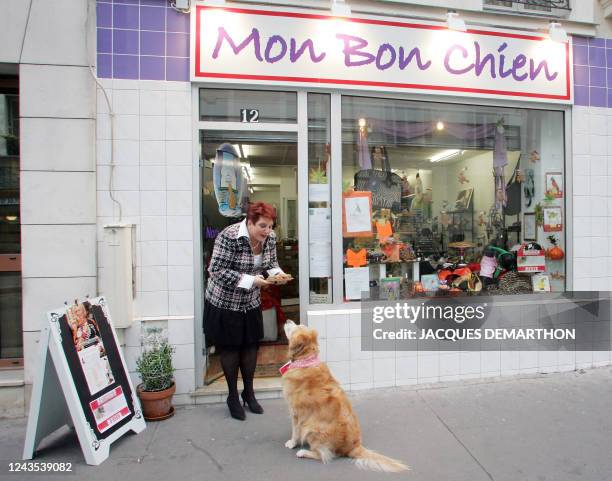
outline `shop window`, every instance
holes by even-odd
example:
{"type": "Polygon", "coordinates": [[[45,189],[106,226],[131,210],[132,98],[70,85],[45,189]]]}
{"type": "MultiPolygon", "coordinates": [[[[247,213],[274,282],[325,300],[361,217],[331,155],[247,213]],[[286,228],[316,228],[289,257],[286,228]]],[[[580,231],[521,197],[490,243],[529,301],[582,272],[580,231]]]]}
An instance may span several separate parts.
{"type": "Polygon", "coordinates": [[[201,88],[199,92],[200,121],[257,123],[297,123],[297,96],[296,92],[274,91],[235,90],[223,89],[201,88]]]}
{"type": "Polygon", "coordinates": [[[331,171],[330,126],[330,94],[308,94],[308,160],[309,182],[308,200],[309,216],[309,274],[310,278],[309,291],[309,304],[327,304],[332,302],[332,267],[331,244],[331,171]]]}
{"type": "Polygon", "coordinates": [[[478,293],[506,294],[565,290],[564,147],[564,112],[430,103],[344,96],[342,100],[343,210],[344,294],[346,300],[373,299],[397,299],[421,296],[463,295],[478,293]]]}
{"type": "Polygon", "coordinates": [[[20,226],[20,181],[19,177],[20,163],[19,105],[18,82],[17,77],[0,77],[0,367],[22,365],[23,350],[22,335],[22,300],[20,226]]]}

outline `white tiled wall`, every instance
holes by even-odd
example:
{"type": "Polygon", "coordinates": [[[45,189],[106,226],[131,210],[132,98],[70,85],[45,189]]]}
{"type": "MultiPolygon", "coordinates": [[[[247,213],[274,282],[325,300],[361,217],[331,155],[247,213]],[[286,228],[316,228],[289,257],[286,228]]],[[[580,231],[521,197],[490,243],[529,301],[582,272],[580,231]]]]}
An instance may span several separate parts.
{"type": "Polygon", "coordinates": [[[574,106],[572,119],[573,135],[572,141],[573,157],[574,200],[573,205],[573,237],[574,248],[573,267],[574,290],[608,290],[612,288],[612,134],[612,109],[574,106]]]}
{"type": "Polygon", "coordinates": [[[308,326],[316,329],[319,333],[320,357],[326,362],[334,375],[345,389],[354,390],[486,378],[522,374],[559,372],[608,365],[612,362],[609,351],[586,352],[544,351],[478,351],[472,352],[450,351],[365,351],[361,349],[361,315],[358,309],[337,310],[308,312],[308,326]],[[349,327],[347,339],[345,326],[349,327]]]}
{"type": "Polygon", "coordinates": [[[63,0],[59,2],[32,2],[27,13],[27,29],[23,19],[23,7],[13,4],[8,19],[1,28],[0,62],[19,63],[20,101],[20,136],[21,146],[20,169],[23,331],[24,355],[24,381],[30,385],[38,368],[40,330],[46,320],[46,312],[62,305],[64,301],[96,294],[96,214],[94,142],[95,136],[95,85],[88,66],[84,42],[74,41],[85,37],[87,3],[63,0]],[[17,44],[19,52],[12,51],[17,44]]]}
{"type": "MultiPolygon", "coordinates": [[[[169,342],[175,347],[174,361],[177,386],[176,397],[179,401],[195,387],[194,301],[193,204],[191,87],[189,83],[116,80],[101,80],[115,113],[115,165],[113,179],[115,197],[122,203],[123,221],[136,224],[136,274],[135,323],[126,330],[126,354],[131,371],[140,352],[140,332],[147,323],[163,322],[167,325],[169,342]]],[[[102,90],[98,87],[97,96],[98,126],[96,147],[98,175],[97,179],[98,227],[117,219],[118,209],[109,196],[108,185],[110,173],[111,128],[109,111],[102,90]]],[[[104,257],[100,256],[98,275],[104,268],[104,257]]],[[[102,237],[98,236],[99,252],[103,251],[102,237]]]]}

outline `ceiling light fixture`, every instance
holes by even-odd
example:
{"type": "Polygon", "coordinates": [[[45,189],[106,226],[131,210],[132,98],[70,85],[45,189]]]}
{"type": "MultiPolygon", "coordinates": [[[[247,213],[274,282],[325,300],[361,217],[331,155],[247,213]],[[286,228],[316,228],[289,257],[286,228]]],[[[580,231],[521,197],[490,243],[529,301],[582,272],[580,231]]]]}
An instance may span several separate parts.
{"type": "Polygon", "coordinates": [[[358,123],[358,124],[360,128],[364,128],[366,125],[366,119],[364,118],[359,118],[358,123]]]}
{"type": "Polygon", "coordinates": [[[434,163],[442,161],[447,160],[461,153],[459,149],[447,149],[449,150],[444,150],[434,155],[430,158],[430,162],[434,163]]]}
{"type": "Polygon", "coordinates": [[[446,19],[447,27],[451,30],[466,32],[467,30],[466,24],[464,20],[460,18],[458,13],[455,11],[448,11],[446,19]]]}
{"type": "Polygon", "coordinates": [[[442,121],[438,121],[436,124],[436,129],[439,131],[443,130],[445,127],[444,123],[442,121]]]}
{"type": "Polygon", "coordinates": [[[331,13],[335,16],[351,16],[351,8],[346,4],[345,0],[331,0],[331,13]]]}
{"type": "Polygon", "coordinates": [[[549,36],[551,40],[557,42],[562,43],[566,43],[568,40],[568,35],[562,26],[561,23],[557,22],[551,21],[549,25],[549,36]]]}

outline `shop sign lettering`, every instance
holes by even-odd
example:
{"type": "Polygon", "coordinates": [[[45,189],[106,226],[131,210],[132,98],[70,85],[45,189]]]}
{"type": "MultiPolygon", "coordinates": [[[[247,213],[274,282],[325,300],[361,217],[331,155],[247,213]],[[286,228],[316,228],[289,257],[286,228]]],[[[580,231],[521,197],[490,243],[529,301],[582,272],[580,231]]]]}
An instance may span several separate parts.
{"type": "Polygon", "coordinates": [[[543,35],[512,32],[493,29],[475,29],[464,32],[449,31],[443,24],[423,23],[369,17],[340,19],[329,16],[292,11],[208,7],[200,5],[195,8],[194,58],[192,68],[192,80],[200,81],[225,79],[229,82],[302,85],[323,84],[354,89],[418,91],[423,93],[520,98],[530,100],[572,103],[570,43],[555,43],[543,35]]]}

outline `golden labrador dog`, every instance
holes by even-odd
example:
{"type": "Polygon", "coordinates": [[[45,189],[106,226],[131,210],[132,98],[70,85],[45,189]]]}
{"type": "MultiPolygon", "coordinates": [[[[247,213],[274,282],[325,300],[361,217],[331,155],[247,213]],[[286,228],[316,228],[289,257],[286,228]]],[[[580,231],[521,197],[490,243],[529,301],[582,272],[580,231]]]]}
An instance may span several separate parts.
{"type": "Polygon", "coordinates": [[[405,464],[362,447],[359,422],[345,393],[328,368],[318,357],[319,353],[316,330],[289,321],[283,326],[289,342],[289,356],[291,360],[280,369],[283,374],[283,394],[289,405],[292,425],[292,436],[284,445],[291,449],[306,443],[310,449],[298,449],[296,457],[316,459],[326,463],[336,456],[346,456],[354,459],[357,467],[376,471],[397,472],[409,469],[405,464]]]}

